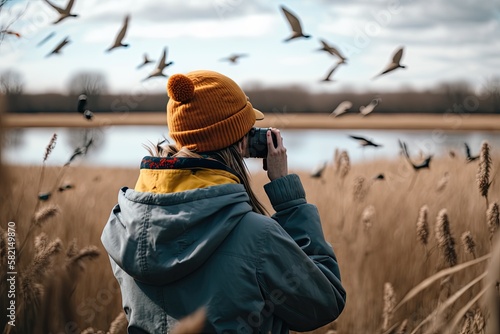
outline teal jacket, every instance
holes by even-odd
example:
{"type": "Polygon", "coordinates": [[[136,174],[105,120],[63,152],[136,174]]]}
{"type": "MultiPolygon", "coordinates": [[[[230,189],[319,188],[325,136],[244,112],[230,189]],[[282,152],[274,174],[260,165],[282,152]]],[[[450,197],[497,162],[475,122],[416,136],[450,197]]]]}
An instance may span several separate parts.
{"type": "MultiPolygon", "coordinates": [[[[264,188],[275,211],[271,218],[252,211],[244,185],[232,182],[171,193],[159,193],[138,191],[124,187],[119,191],[118,200],[103,231],[101,240],[109,255],[113,271],[121,287],[123,307],[129,322],[128,333],[167,333],[174,323],[205,305],[207,318],[203,333],[287,333],[291,330],[308,331],[330,323],[338,317],[344,308],[346,295],[340,279],[339,267],[331,245],[325,241],[317,208],[306,202],[304,190],[298,175],[292,174],[267,183],[264,188]]],[[[148,166],[143,169],[157,168],[176,169],[175,164],[148,166]]]]}

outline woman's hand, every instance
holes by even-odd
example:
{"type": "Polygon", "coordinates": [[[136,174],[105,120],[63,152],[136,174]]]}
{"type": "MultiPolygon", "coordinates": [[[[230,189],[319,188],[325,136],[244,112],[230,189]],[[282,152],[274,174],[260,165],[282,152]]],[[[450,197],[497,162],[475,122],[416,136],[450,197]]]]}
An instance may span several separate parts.
{"type": "Polygon", "coordinates": [[[270,128],[267,132],[267,138],[268,154],[266,159],[267,167],[267,173],[270,180],[272,181],[278,178],[288,175],[287,158],[286,149],[283,145],[283,139],[281,136],[279,129],[274,128],[270,128]],[[272,136],[271,132],[275,134],[277,143],[276,148],[274,145],[272,136]]]}

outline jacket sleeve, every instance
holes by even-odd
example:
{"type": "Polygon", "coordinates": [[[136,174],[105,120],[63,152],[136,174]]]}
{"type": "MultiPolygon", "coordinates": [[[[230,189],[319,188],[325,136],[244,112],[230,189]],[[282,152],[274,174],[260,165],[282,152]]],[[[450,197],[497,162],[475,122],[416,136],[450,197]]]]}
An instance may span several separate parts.
{"type": "Polygon", "coordinates": [[[269,307],[273,307],[273,313],[285,321],[293,331],[308,331],[327,324],[337,318],[345,306],[346,294],[341,282],[340,272],[336,257],[331,246],[324,238],[318,211],[315,206],[306,202],[305,193],[298,175],[291,174],[264,185],[265,190],[276,212],[272,217],[278,224],[268,224],[267,241],[262,250],[262,265],[259,272],[262,288],[266,293],[268,299],[269,307]]]}

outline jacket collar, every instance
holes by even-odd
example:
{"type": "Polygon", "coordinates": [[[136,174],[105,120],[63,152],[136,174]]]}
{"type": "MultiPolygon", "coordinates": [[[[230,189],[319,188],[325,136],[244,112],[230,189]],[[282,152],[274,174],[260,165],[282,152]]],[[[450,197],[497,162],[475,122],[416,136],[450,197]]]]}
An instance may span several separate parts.
{"type": "Polygon", "coordinates": [[[153,157],[147,156],[142,159],[140,173],[134,190],[141,192],[164,193],[169,193],[182,191],[229,183],[241,183],[239,178],[236,172],[218,160],[199,158],[169,157],[153,157]]]}

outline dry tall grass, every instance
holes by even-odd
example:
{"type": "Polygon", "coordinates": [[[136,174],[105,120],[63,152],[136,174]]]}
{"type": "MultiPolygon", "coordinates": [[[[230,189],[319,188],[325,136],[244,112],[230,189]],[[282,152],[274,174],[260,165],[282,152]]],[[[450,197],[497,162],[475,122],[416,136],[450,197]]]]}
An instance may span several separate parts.
{"type": "MultiPolygon", "coordinates": [[[[409,191],[415,171],[402,159],[352,164],[344,152],[340,163],[330,162],[320,179],[310,177],[309,171],[295,171],[301,176],[309,202],[318,205],[326,237],[336,252],[347,294],[347,308],[337,321],[313,332],[361,333],[410,333],[419,327],[417,333],[425,333],[433,328],[439,334],[459,314],[457,326],[488,324],[488,309],[475,297],[488,286],[482,275],[488,266],[490,253],[496,239],[490,235],[497,233],[500,184],[494,181],[489,185],[487,196],[491,203],[487,214],[484,194],[479,192],[476,179],[478,163],[467,163],[457,158],[443,157],[434,159],[429,170],[422,170],[409,191]],[[465,234],[470,248],[455,246],[452,253],[450,240],[460,240],[465,234]],[[438,191],[436,187],[445,171],[450,179],[445,188],[438,191]],[[380,173],[384,174],[384,179],[373,179],[380,173]],[[430,278],[429,284],[421,285],[424,280],[430,278]],[[469,283],[470,288],[461,289],[469,283]],[[474,242],[473,252],[470,241],[474,242]]],[[[1,203],[0,222],[3,229],[8,221],[16,222],[19,243],[25,238],[33,222],[39,223],[27,242],[18,263],[19,268],[25,268],[24,275],[35,275],[24,298],[40,302],[37,308],[31,307],[29,317],[44,325],[42,332],[49,327],[73,333],[119,332],[124,329],[120,292],[100,241],[100,235],[111,209],[117,200],[118,189],[123,186],[133,187],[139,170],[123,169],[106,169],[82,166],[68,166],[61,179],[59,167],[46,168],[40,192],[54,188],[54,182],[73,184],[71,188],[53,193],[46,201],[39,202],[37,188],[42,166],[31,167],[7,166],[9,196],[1,203]],[[45,310],[48,304],[55,305],[55,309],[45,310]],[[93,261],[85,261],[84,257],[92,257],[93,261]],[[44,275],[36,275],[44,270],[44,275]]],[[[256,192],[268,209],[272,211],[261,186],[268,181],[265,173],[257,173],[252,180],[256,192]]],[[[492,163],[490,180],[494,179],[500,160],[493,147],[490,152],[492,163]]],[[[4,308],[5,294],[2,290],[1,301],[4,308]]]]}

